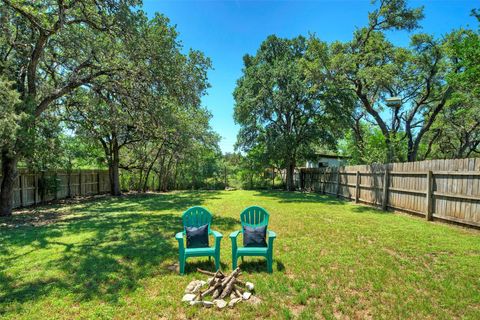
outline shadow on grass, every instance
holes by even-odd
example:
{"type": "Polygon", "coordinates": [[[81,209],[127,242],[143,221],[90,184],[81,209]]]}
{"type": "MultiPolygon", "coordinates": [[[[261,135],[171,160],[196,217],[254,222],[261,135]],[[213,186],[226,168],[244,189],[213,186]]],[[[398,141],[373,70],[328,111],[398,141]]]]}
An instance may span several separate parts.
{"type": "MultiPolygon", "coordinates": [[[[242,271],[250,274],[253,273],[267,273],[268,275],[267,268],[267,262],[265,258],[259,257],[245,257],[243,261],[240,257],[238,265],[242,271]]],[[[274,258],[274,265],[275,267],[276,264],[277,268],[274,267],[273,271],[274,272],[278,271],[279,272],[285,272],[285,265],[281,261],[274,258]]]]}
{"type": "MultiPolygon", "coordinates": [[[[101,199],[82,204],[55,222],[38,226],[27,226],[16,228],[0,228],[1,257],[0,264],[0,314],[4,313],[10,302],[25,303],[39,299],[55,291],[74,295],[75,299],[80,301],[94,299],[112,302],[116,302],[125,291],[135,290],[139,285],[140,280],[155,275],[168,273],[164,266],[166,261],[177,260],[178,248],[173,236],[182,229],[181,211],[193,205],[200,205],[206,198],[215,196],[214,192],[195,192],[174,194],[155,194],[101,199]],[[13,277],[5,272],[8,268],[21,265],[25,256],[34,252],[41,258],[36,267],[41,271],[47,269],[52,276],[46,276],[33,270],[29,277],[18,276],[13,277]],[[32,249],[20,254],[15,254],[15,250],[29,245],[32,249]],[[50,257],[50,251],[55,253],[50,257]]],[[[228,230],[239,223],[236,219],[226,217],[214,216],[215,229],[228,230]]],[[[199,267],[208,269],[210,265],[208,259],[189,265],[187,269],[199,267]]],[[[26,269],[30,270],[31,266],[26,264],[26,269]]]]}
{"type": "Polygon", "coordinates": [[[105,198],[95,201],[90,201],[74,209],[80,211],[102,212],[103,213],[109,212],[142,211],[184,211],[190,207],[202,205],[206,200],[219,199],[220,191],[182,191],[184,192],[161,193],[131,194],[119,197],[111,197],[105,198]]]}
{"type": "MultiPolygon", "coordinates": [[[[195,258],[188,258],[186,262],[185,269],[185,274],[191,273],[197,271],[197,268],[214,272],[216,271],[215,266],[214,258],[212,257],[210,260],[206,257],[197,257],[195,258]]],[[[220,266],[221,270],[225,270],[227,266],[227,264],[221,261],[220,266]]]]}
{"type": "Polygon", "coordinates": [[[219,199],[219,191],[183,191],[168,193],[134,193],[116,197],[105,195],[81,198],[65,199],[49,204],[17,209],[11,217],[2,217],[0,221],[0,227],[5,226],[12,228],[20,226],[39,226],[52,223],[57,222],[66,215],[76,212],[84,212],[84,211],[105,213],[112,212],[141,211],[158,211],[162,210],[183,211],[192,206],[202,205],[203,202],[208,199],[219,199]],[[67,205],[76,205],[68,212],[61,210],[67,205]]]}
{"type": "Polygon", "coordinates": [[[273,197],[279,199],[279,203],[296,203],[300,202],[305,203],[320,203],[331,204],[344,205],[347,201],[327,195],[323,195],[316,193],[310,193],[282,191],[275,191],[261,190],[254,196],[273,197]]]}
{"type": "Polygon", "coordinates": [[[366,213],[385,214],[391,214],[394,212],[384,211],[380,209],[382,208],[372,206],[362,205],[356,205],[351,208],[352,213],[353,212],[358,213],[366,213]]]}

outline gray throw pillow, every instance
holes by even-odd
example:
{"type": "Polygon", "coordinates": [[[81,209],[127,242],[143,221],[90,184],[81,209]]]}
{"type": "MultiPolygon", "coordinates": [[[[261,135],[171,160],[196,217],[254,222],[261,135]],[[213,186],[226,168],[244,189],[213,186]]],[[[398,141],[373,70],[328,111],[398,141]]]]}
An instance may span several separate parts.
{"type": "Polygon", "coordinates": [[[187,242],[187,248],[198,248],[209,247],[208,226],[208,224],[207,224],[197,227],[185,227],[187,242]]]}
{"type": "Polygon", "coordinates": [[[243,226],[243,243],[244,247],[267,247],[266,238],[266,236],[267,226],[255,227],[253,227],[243,226]]]}

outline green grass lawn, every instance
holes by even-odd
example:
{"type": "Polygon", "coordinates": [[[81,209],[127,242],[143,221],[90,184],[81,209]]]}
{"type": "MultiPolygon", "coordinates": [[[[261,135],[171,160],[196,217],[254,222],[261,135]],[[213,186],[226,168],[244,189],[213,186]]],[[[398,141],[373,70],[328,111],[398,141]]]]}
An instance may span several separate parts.
{"type": "Polygon", "coordinates": [[[8,319],[85,318],[204,318],[278,318],[325,319],[342,318],[433,318],[480,318],[480,232],[444,224],[428,222],[411,216],[383,212],[320,195],[311,194],[253,191],[231,191],[227,192],[184,192],[108,198],[65,205],[48,206],[18,214],[8,220],[0,221],[0,316],[8,319]],[[239,227],[239,214],[243,208],[255,204],[262,206],[270,212],[270,228],[278,233],[274,249],[274,274],[267,274],[264,259],[248,257],[240,266],[244,272],[241,278],[255,283],[257,296],[263,300],[258,306],[242,302],[234,308],[222,311],[185,306],[180,301],[185,287],[192,279],[205,279],[204,275],[195,272],[196,267],[214,268],[207,258],[190,259],[187,265],[187,275],[181,276],[167,268],[176,262],[178,251],[174,233],[181,230],[181,213],[192,205],[204,205],[214,214],[213,227],[224,234],[222,242],[222,269],[231,271],[231,246],[228,234],[239,227]]]}

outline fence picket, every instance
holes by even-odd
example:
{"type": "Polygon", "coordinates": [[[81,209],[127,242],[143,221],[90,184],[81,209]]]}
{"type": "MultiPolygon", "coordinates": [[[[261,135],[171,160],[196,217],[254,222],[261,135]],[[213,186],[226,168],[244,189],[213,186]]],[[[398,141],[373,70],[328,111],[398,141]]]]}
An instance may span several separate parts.
{"type": "Polygon", "coordinates": [[[108,191],[108,171],[104,170],[91,170],[87,171],[83,170],[76,170],[72,172],[62,171],[43,172],[40,174],[21,169],[20,168],[17,182],[14,191],[14,208],[37,204],[43,201],[47,201],[66,198],[70,196],[87,195],[94,195],[104,193],[108,191]],[[57,183],[57,189],[45,194],[40,193],[41,186],[39,183],[40,176],[56,179],[57,183]]]}
{"type": "MultiPolygon", "coordinates": [[[[472,158],[472,159],[428,160],[412,163],[395,163],[384,165],[368,165],[348,166],[337,168],[301,168],[300,172],[308,173],[310,178],[303,181],[305,190],[318,190],[318,188],[311,188],[316,184],[321,186],[319,190],[348,199],[386,208],[425,215],[427,219],[442,219],[480,227],[480,173],[480,158],[472,158]],[[384,172],[388,169],[388,177],[384,172]]],[[[299,174],[300,179],[305,175],[299,174]]],[[[299,180],[297,186],[301,185],[299,180]]]]}

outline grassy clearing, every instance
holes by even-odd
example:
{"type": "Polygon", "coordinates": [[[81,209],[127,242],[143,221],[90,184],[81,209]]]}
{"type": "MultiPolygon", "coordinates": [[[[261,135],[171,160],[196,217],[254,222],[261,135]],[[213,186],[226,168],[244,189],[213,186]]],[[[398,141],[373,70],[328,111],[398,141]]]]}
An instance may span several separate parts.
{"type": "Polygon", "coordinates": [[[431,223],[409,216],[381,212],[367,207],[358,206],[329,197],[311,194],[250,191],[189,192],[109,198],[64,206],[48,206],[18,215],[0,225],[0,316],[8,319],[83,318],[240,318],[304,318],[480,318],[480,232],[438,223],[431,223]],[[270,226],[278,235],[274,252],[274,273],[267,275],[265,261],[254,258],[247,259],[241,266],[245,271],[243,277],[255,283],[257,296],[263,300],[260,305],[241,304],[234,310],[221,311],[186,307],[179,302],[186,284],[193,279],[204,277],[194,271],[197,266],[214,269],[206,258],[190,259],[186,276],[180,276],[167,268],[177,261],[177,246],[173,237],[175,232],[181,230],[180,212],[193,205],[206,205],[214,214],[214,228],[224,234],[222,242],[222,260],[225,271],[231,270],[231,246],[228,234],[239,227],[239,214],[242,208],[253,204],[261,205],[271,213],[270,226]]]}

